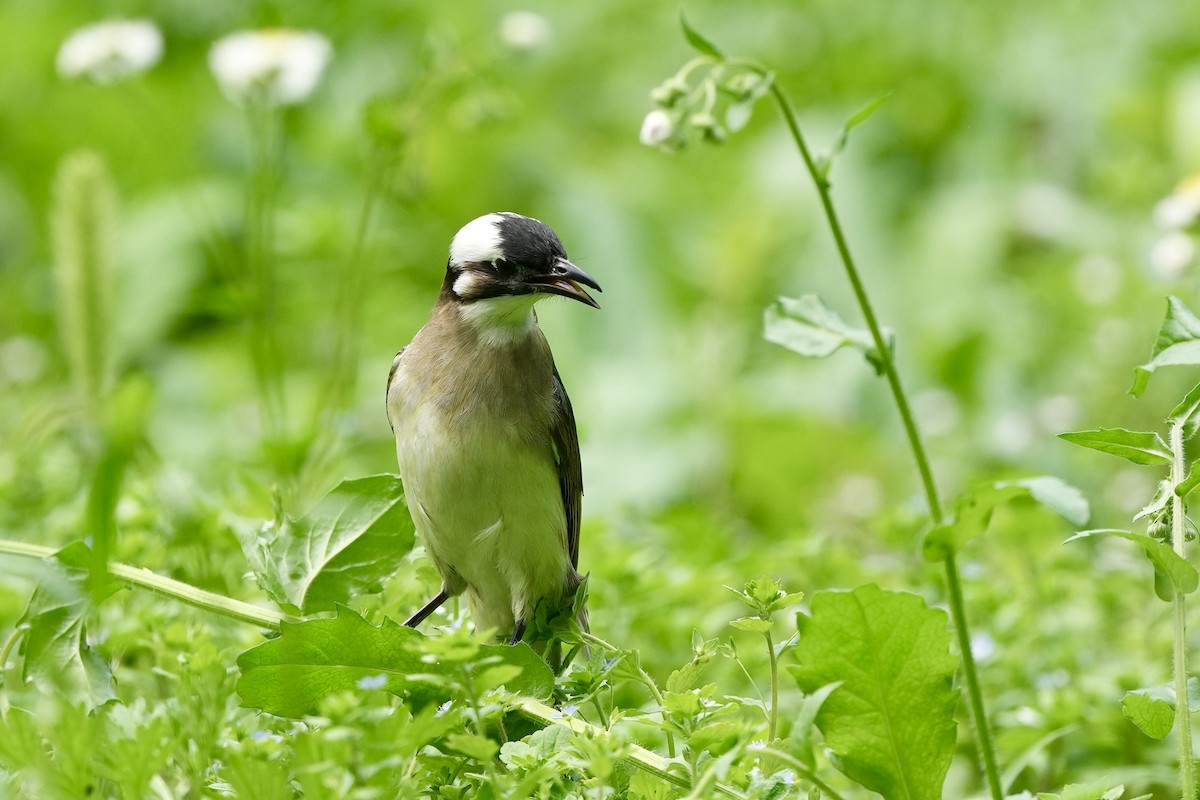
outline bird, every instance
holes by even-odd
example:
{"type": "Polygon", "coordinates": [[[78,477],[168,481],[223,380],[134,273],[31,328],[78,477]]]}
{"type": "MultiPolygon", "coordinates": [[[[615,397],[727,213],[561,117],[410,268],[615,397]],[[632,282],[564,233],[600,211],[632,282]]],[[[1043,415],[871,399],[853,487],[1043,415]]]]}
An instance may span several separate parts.
{"type": "MultiPolygon", "coordinates": [[[[415,628],[449,598],[465,593],[477,630],[491,629],[513,644],[521,642],[539,604],[569,602],[583,579],[578,571],[581,503],[583,486],[578,433],[572,406],[535,312],[535,304],[550,297],[565,297],[598,309],[599,305],[584,287],[602,291],[598,282],[570,260],[558,235],[542,221],[509,211],[482,215],[463,226],[452,239],[444,280],[429,320],[394,358],[388,380],[386,405],[407,506],[427,552],[442,580],[441,591],[404,623],[415,628]]],[[[586,628],[586,611],[580,611],[579,622],[586,628]]]]}

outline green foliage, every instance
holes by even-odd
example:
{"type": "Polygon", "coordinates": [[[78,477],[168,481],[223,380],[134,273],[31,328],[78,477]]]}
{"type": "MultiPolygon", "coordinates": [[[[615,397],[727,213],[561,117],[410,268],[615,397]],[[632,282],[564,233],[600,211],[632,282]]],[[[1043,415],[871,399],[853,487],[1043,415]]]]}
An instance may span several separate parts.
{"type": "Polygon", "coordinates": [[[867,585],[850,592],[819,592],[813,599],[811,618],[801,614],[798,665],[790,669],[803,691],[815,693],[840,680],[820,707],[815,720],[840,769],[852,779],[890,798],[939,798],[955,745],[957,694],[951,683],[958,663],[950,653],[946,613],[929,608],[920,597],[867,585]]]}
{"type": "Polygon", "coordinates": [[[1054,477],[1041,477],[982,484],[962,496],[957,503],[955,514],[951,520],[932,529],[923,542],[923,552],[928,560],[937,561],[961,549],[965,544],[986,531],[997,507],[1005,503],[1022,498],[1028,498],[1055,512],[1074,525],[1084,525],[1090,517],[1089,505],[1079,490],[1054,477]]]}
{"type": "Polygon", "coordinates": [[[1175,696],[1171,689],[1164,687],[1155,687],[1127,692],[1121,702],[1124,715],[1145,734],[1153,739],[1163,739],[1170,733],[1175,717],[1175,696]]]}
{"type": "Polygon", "coordinates": [[[1171,455],[1168,447],[1159,434],[1151,432],[1138,432],[1121,429],[1101,429],[1092,431],[1084,431],[1059,434],[1059,437],[1074,444],[1112,454],[1141,465],[1158,465],[1171,463],[1171,455]]]}
{"type": "Polygon", "coordinates": [[[1111,529],[1098,529],[1078,532],[1066,542],[1098,536],[1112,536],[1129,540],[1141,546],[1157,570],[1166,576],[1174,590],[1186,594],[1194,592],[1200,584],[1200,576],[1192,565],[1173,550],[1170,545],[1146,535],[1125,530],[1111,529]]]}
{"type": "Polygon", "coordinates": [[[327,611],[361,593],[379,591],[381,582],[396,571],[404,554],[415,544],[414,526],[405,506],[401,479],[391,475],[376,475],[342,481],[300,519],[283,518],[255,533],[247,530],[240,534],[241,544],[261,586],[280,604],[306,614],[327,611]]]}
{"type": "Polygon", "coordinates": [[[237,659],[242,675],[237,689],[244,705],[289,718],[314,713],[323,700],[341,691],[379,689],[402,696],[417,707],[445,700],[450,694],[451,679],[464,669],[472,673],[476,691],[504,686],[516,693],[548,698],[554,681],[547,665],[526,645],[511,646],[482,645],[465,638],[427,640],[423,635],[388,618],[375,627],[349,608],[339,607],[336,617],[282,625],[280,636],[248,650],[237,659]]]}
{"type": "Polygon", "coordinates": [[[87,584],[93,563],[92,553],[81,541],[61,549],[48,561],[49,569],[33,593],[25,610],[17,624],[18,635],[22,635],[23,674],[24,680],[45,679],[67,702],[96,707],[116,700],[111,670],[106,659],[88,643],[85,618],[95,600],[100,600],[112,593],[116,587],[108,583],[94,589],[87,584]]]}
{"type": "MultiPolygon", "coordinates": [[[[807,357],[827,357],[843,347],[859,350],[878,372],[882,371],[878,352],[868,331],[848,326],[815,295],[806,295],[799,298],[780,297],[765,311],[764,334],[767,340],[807,357]]],[[[894,342],[888,346],[894,349],[894,342]]]]}
{"type": "Polygon", "coordinates": [[[1153,372],[1162,366],[1200,366],[1200,320],[1179,298],[1172,296],[1168,298],[1168,309],[1152,351],[1151,360],[1135,368],[1135,378],[1129,393],[1137,397],[1143,393],[1153,372]]]}

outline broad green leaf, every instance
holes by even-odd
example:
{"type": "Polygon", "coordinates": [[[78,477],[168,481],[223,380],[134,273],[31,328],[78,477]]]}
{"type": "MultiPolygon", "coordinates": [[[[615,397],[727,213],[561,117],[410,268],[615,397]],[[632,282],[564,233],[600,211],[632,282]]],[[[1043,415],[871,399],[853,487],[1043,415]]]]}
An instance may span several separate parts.
{"type": "Polygon", "coordinates": [[[928,607],[919,595],[884,591],[872,583],[849,592],[820,592],[812,599],[811,618],[800,615],[801,637],[796,653],[799,664],[792,671],[801,688],[812,695],[831,683],[841,682],[820,707],[816,720],[837,767],[851,779],[887,797],[908,800],[941,800],[943,783],[955,749],[956,731],[955,712],[959,697],[952,684],[958,661],[951,653],[946,613],[928,607]]]}
{"type": "Polygon", "coordinates": [[[382,580],[393,574],[415,542],[414,528],[404,501],[401,480],[393,475],[376,475],[342,481],[300,520],[287,519],[257,534],[242,536],[242,546],[263,588],[281,605],[294,607],[304,614],[333,610],[337,603],[345,602],[360,593],[378,591],[382,580]]]}
{"type": "Polygon", "coordinates": [[[729,624],[736,629],[758,633],[764,633],[771,630],[772,625],[770,621],[755,617],[745,617],[733,620],[729,624]]]}
{"type": "Polygon", "coordinates": [[[1100,429],[1059,434],[1059,438],[1072,443],[1121,457],[1140,465],[1155,465],[1170,464],[1172,460],[1171,452],[1165,441],[1155,432],[1138,432],[1121,429],[1100,429]]]}
{"type": "MultiPolygon", "coordinates": [[[[310,620],[294,624],[282,623],[280,636],[246,651],[237,659],[242,675],[236,687],[245,707],[257,708],[279,716],[296,718],[314,712],[321,700],[334,693],[357,688],[377,688],[409,698],[416,706],[449,698],[446,679],[458,675],[464,662],[430,652],[425,636],[388,618],[377,628],[349,608],[340,605],[335,618],[310,620]]],[[[474,656],[476,664],[486,664],[489,670],[503,665],[519,668],[520,674],[504,683],[509,691],[539,698],[549,697],[554,677],[544,662],[524,643],[517,645],[478,645],[474,656]]]]}
{"type": "Polygon", "coordinates": [[[1154,687],[1134,690],[1127,693],[1121,702],[1124,715],[1146,735],[1155,739],[1165,738],[1172,729],[1176,713],[1174,692],[1163,687],[1154,687]]]}
{"type": "Polygon", "coordinates": [[[1153,349],[1150,361],[1135,368],[1135,378],[1129,393],[1138,398],[1143,393],[1152,373],[1160,366],[1200,366],[1200,321],[1179,297],[1169,296],[1168,309],[1153,349]]]}
{"type": "Polygon", "coordinates": [[[93,603],[110,595],[116,590],[115,584],[108,582],[99,586],[87,586],[95,556],[83,542],[74,542],[45,560],[53,567],[35,589],[17,627],[27,628],[23,643],[23,676],[26,681],[37,677],[49,680],[68,701],[94,708],[116,700],[111,670],[106,660],[87,644],[85,618],[93,603]]]}
{"type": "Polygon", "coordinates": [[[694,29],[688,21],[684,12],[681,7],[680,18],[681,29],[688,43],[694,49],[703,54],[722,61],[725,57],[721,52],[711,41],[694,29]]]}
{"type": "Polygon", "coordinates": [[[1110,529],[1098,529],[1080,532],[1066,540],[1065,543],[1081,539],[1104,535],[1113,536],[1126,539],[1142,546],[1153,563],[1163,574],[1177,591],[1188,594],[1196,590],[1200,580],[1196,570],[1190,563],[1180,556],[1168,545],[1146,535],[1124,530],[1110,529]]]}
{"type": "MultiPolygon", "coordinates": [[[[850,327],[816,295],[805,295],[799,298],[779,297],[764,313],[764,335],[767,340],[807,357],[827,357],[843,347],[848,347],[861,351],[878,372],[882,371],[880,357],[868,330],[850,327]]],[[[894,347],[887,334],[889,350],[894,347]]]]}
{"type": "Polygon", "coordinates": [[[1082,493],[1076,488],[1055,477],[1042,476],[1031,478],[980,484],[959,498],[954,518],[930,531],[923,542],[923,553],[929,561],[938,561],[959,550],[968,542],[985,532],[997,507],[1005,502],[1024,497],[1030,498],[1063,517],[1074,525],[1085,525],[1090,515],[1090,508],[1082,493]]]}

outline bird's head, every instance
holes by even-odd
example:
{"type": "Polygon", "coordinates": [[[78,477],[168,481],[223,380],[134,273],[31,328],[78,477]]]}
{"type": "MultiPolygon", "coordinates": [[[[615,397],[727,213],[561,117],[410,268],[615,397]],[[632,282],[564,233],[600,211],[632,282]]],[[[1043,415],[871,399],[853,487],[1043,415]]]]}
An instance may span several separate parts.
{"type": "MultiPolygon", "coordinates": [[[[559,238],[549,226],[538,220],[509,212],[500,212],[479,217],[461,228],[452,241],[443,293],[445,299],[467,305],[529,310],[536,301],[552,295],[567,297],[597,308],[598,304],[582,286],[588,286],[600,292],[600,286],[593,278],[570,261],[559,238]]],[[[476,313],[486,314],[481,307],[476,313]]]]}

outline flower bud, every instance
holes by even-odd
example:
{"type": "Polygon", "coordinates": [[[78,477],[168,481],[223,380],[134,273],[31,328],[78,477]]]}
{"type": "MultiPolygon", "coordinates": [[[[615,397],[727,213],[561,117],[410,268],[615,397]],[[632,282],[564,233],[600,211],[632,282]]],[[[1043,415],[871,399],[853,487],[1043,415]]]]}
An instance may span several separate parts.
{"type": "Polygon", "coordinates": [[[670,114],[661,109],[654,109],[647,114],[642,123],[639,139],[642,144],[648,146],[658,146],[666,144],[673,136],[675,132],[675,123],[670,114]]]}
{"type": "Polygon", "coordinates": [[[688,88],[686,84],[676,77],[672,77],[652,91],[651,98],[654,103],[665,108],[671,108],[682,98],[687,94],[688,88]]]}

